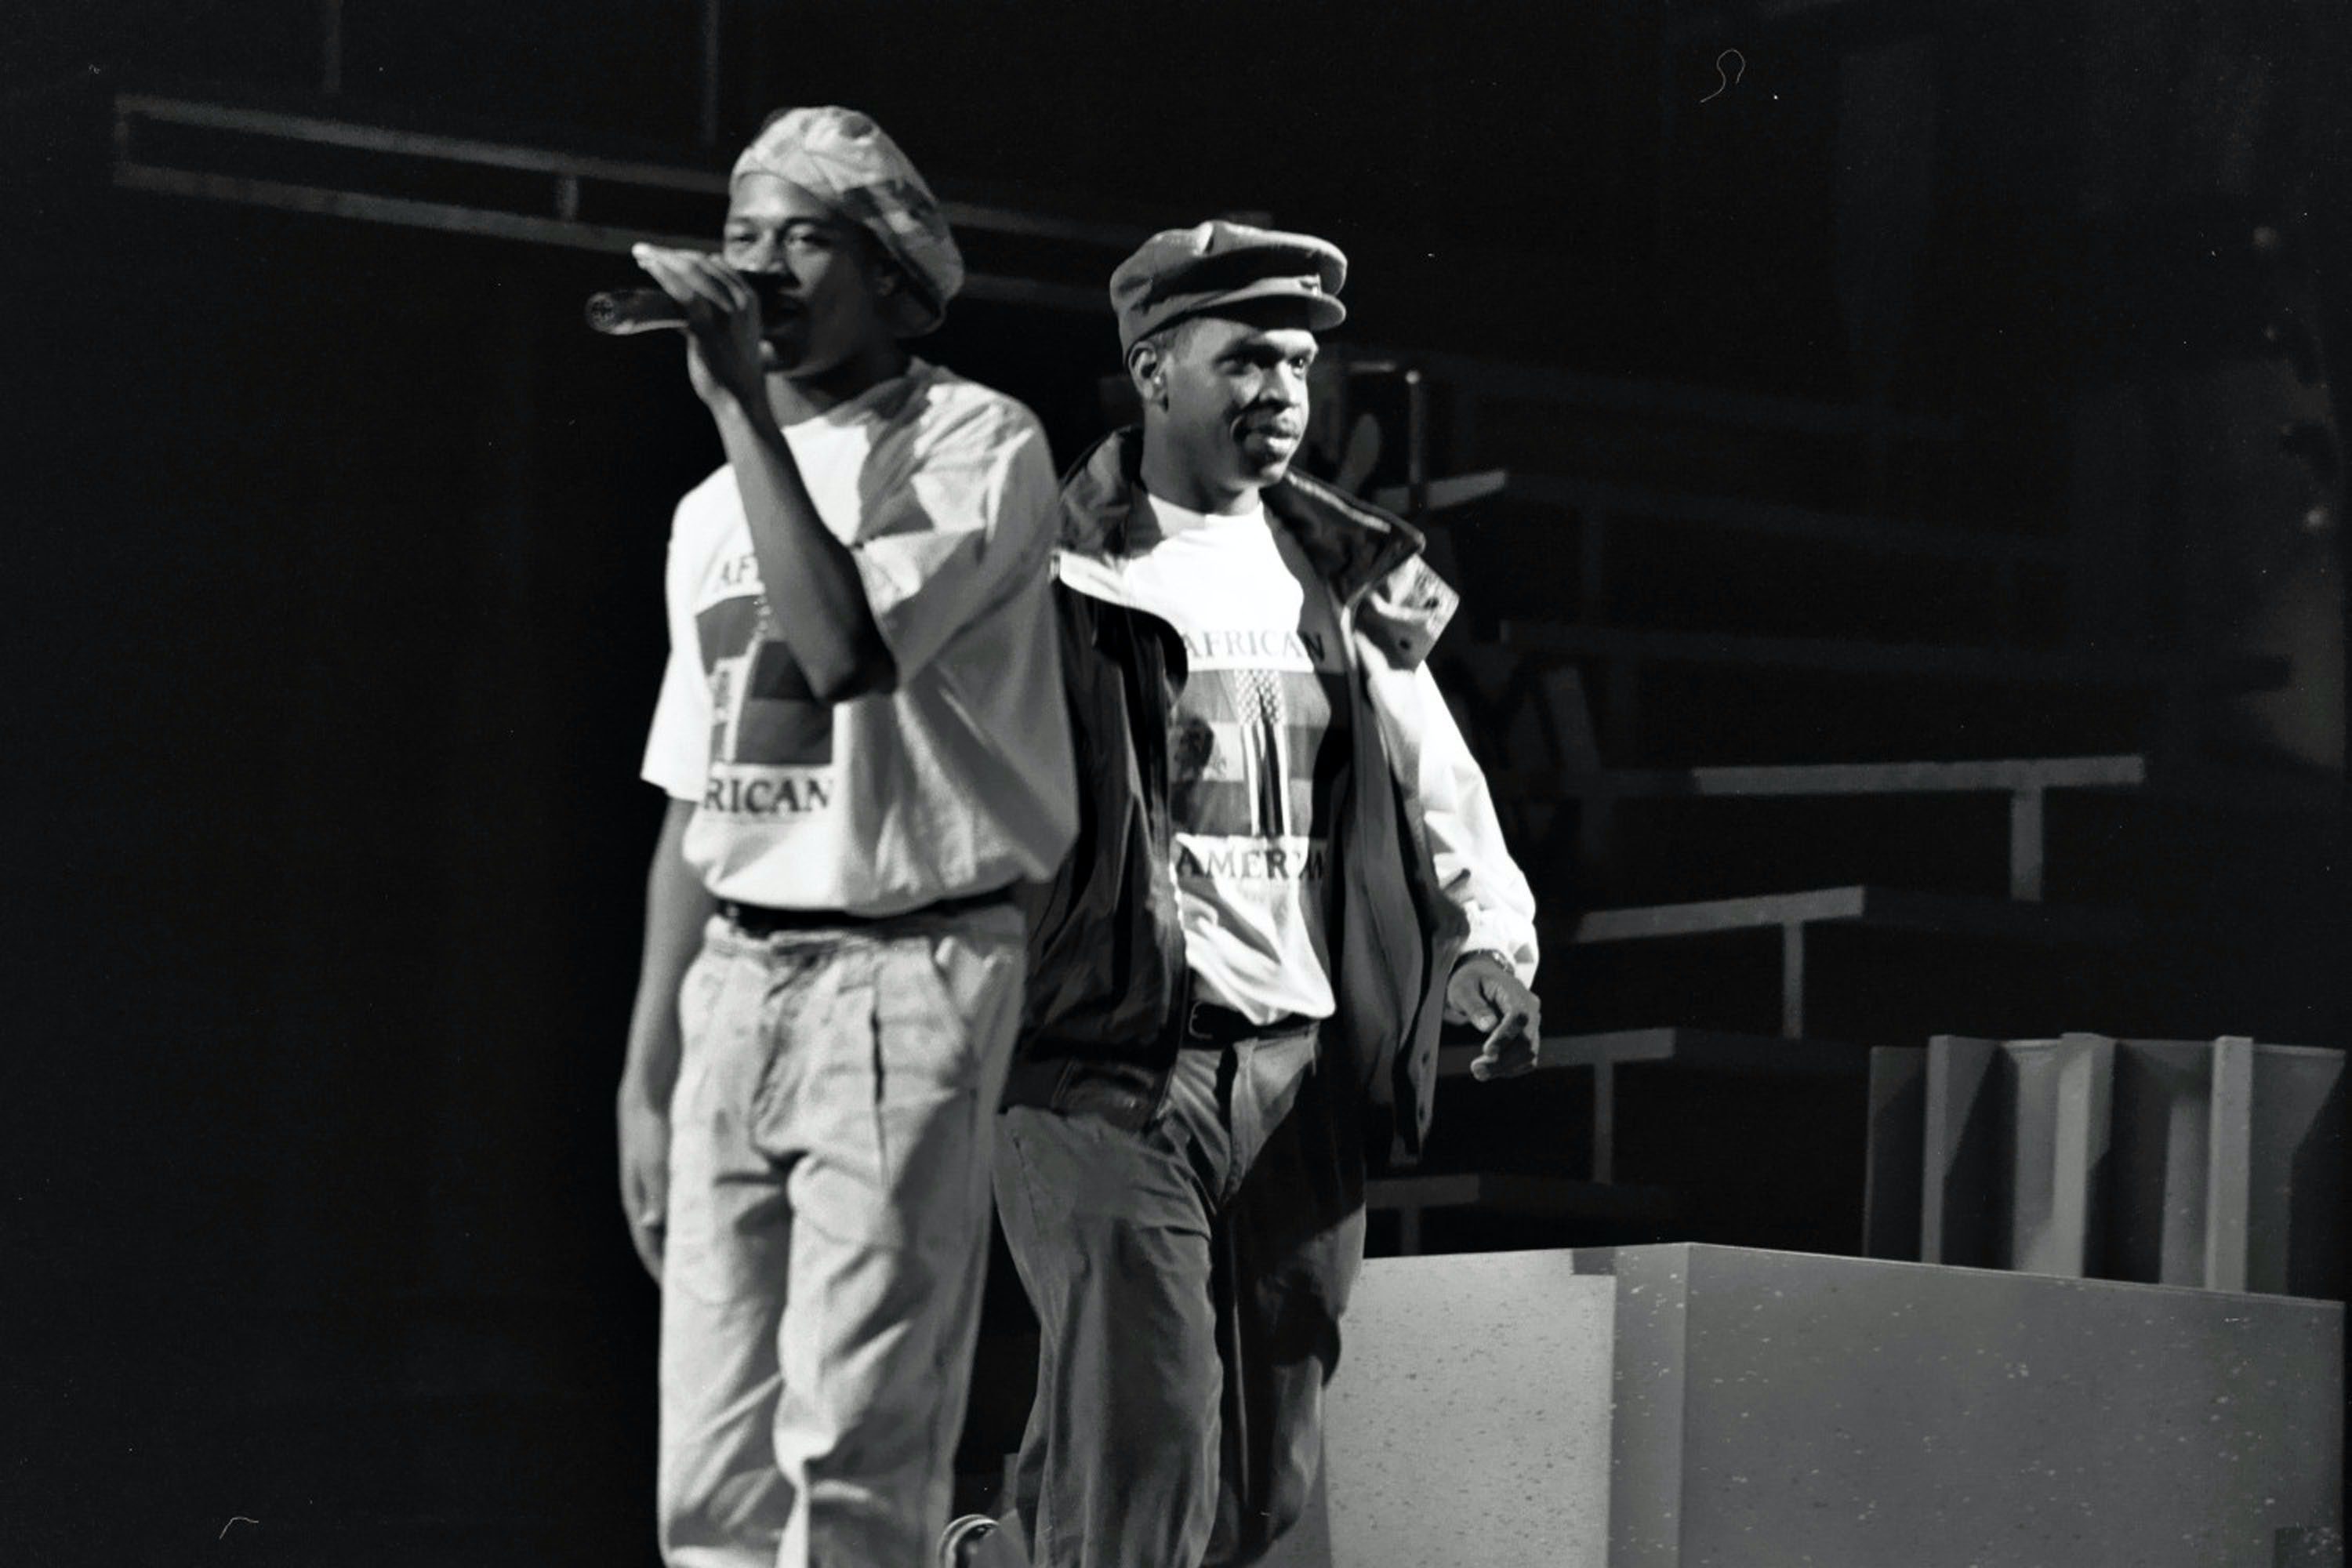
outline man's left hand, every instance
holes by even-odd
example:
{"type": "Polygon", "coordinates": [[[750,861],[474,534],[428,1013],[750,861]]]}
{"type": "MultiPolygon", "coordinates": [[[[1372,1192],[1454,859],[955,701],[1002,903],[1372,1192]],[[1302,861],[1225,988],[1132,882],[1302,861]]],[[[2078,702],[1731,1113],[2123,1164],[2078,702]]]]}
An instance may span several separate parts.
{"type": "Polygon", "coordinates": [[[1476,952],[1458,962],[1447,984],[1447,1013],[1486,1033],[1482,1050],[1472,1065],[1473,1077],[1480,1080],[1524,1074],[1536,1067],[1540,1028],[1540,1004],[1536,996],[1498,956],[1476,952]]]}

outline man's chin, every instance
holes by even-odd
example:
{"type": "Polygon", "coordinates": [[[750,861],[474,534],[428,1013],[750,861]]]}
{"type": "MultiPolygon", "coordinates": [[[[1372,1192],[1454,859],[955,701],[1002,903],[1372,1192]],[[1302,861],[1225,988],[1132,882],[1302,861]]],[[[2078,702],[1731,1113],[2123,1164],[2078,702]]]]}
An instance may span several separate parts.
{"type": "Polygon", "coordinates": [[[1286,473],[1298,450],[1297,442],[1252,435],[1244,435],[1235,444],[1235,456],[1240,472],[1253,483],[1265,486],[1279,481],[1286,473]]]}
{"type": "Polygon", "coordinates": [[[796,320],[781,325],[764,333],[761,341],[763,367],[773,373],[790,374],[806,374],[815,358],[815,343],[804,321],[796,320]]]}
{"type": "Polygon", "coordinates": [[[1285,478],[1295,456],[1295,452],[1286,451],[1277,455],[1262,458],[1255,458],[1245,454],[1241,466],[1244,477],[1252,483],[1263,487],[1277,483],[1285,478]]]}

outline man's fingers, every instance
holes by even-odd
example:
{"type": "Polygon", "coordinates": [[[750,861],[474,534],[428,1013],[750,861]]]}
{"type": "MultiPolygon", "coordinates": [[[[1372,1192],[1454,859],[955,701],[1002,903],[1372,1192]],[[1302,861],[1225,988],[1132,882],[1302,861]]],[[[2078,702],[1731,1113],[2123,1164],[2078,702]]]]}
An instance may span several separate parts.
{"type": "Polygon", "coordinates": [[[709,296],[733,312],[755,308],[756,298],[739,272],[714,258],[702,253],[674,253],[674,258],[685,273],[698,280],[698,284],[709,291],[709,296]]]}
{"type": "Polygon", "coordinates": [[[1539,1035],[1538,1014],[1534,1008],[1515,1008],[1496,1025],[1484,1041],[1479,1057],[1473,1063],[1474,1076],[1482,1080],[1496,1077],[1516,1076],[1532,1069],[1536,1063],[1539,1035]]]}
{"type": "Polygon", "coordinates": [[[632,1242],[644,1266],[657,1284],[662,1277],[663,1230],[659,1225],[640,1226],[633,1218],[630,1227],[632,1242]]]}
{"type": "Polygon", "coordinates": [[[649,1273],[658,1282],[661,1277],[666,1206],[659,1194],[649,1191],[646,1183],[632,1183],[625,1194],[625,1217],[634,1247],[649,1273]]]}
{"type": "Polygon", "coordinates": [[[757,309],[757,297],[744,275],[713,256],[691,251],[659,252],[660,258],[690,280],[709,298],[730,312],[751,311],[757,309]]]}
{"type": "Polygon", "coordinates": [[[1535,1042],[1539,1031],[1539,1006],[1533,994],[1488,958],[1475,959],[1457,978],[1470,994],[1452,997],[1461,1017],[1486,1035],[1479,1053],[1473,1062],[1473,1075],[1482,1079],[1528,1071],[1535,1065],[1535,1042]]]}
{"type": "Polygon", "coordinates": [[[704,268],[727,294],[732,310],[737,312],[757,311],[758,299],[747,279],[732,268],[710,259],[704,268]]]}
{"type": "Polygon", "coordinates": [[[633,1247],[652,1278],[660,1281],[667,1205],[667,1172],[660,1167],[631,1159],[625,1150],[621,1177],[621,1197],[625,1219],[633,1247]]]}
{"type": "Polygon", "coordinates": [[[1472,1064],[1472,1076],[1479,1081],[1518,1076],[1532,1071],[1539,1062],[1539,1040],[1531,1015],[1515,1015],[1511,1022],[1524,1026],[1516,1032],[1507,1028],[1495,1031],[1472,1064]]]}
{"type": "Polygon", "coordinates": [[[1514,1077],[1531,1071],[1538,1064],[1537,1053],[1530,1044],[1515,1044],[1507,1047],[1483,1052],[1472,1062],[1472,1077],[1481,1081],[1497,1078],[1514,1077]]]}
{"type": "Polygon", "coordinates": [[[704,303],[721,312],[738,309],[737,301],[721,281],[691,253],[667,251],[652,247],[640,247],[635,256],[640,266],[672,299],[682,304],[704,303]]]}
{"type": "Polygon", "coordinates": [[[640,247],[634,255],[640,267],[663,291],[679,303],[688,303],[698,296],[683,273],[666,254],[648,247],[640,247]]]}
{"type": "Polygon", "coordinates": [[[1489,1029],[1482,1047],[1484,1054],[1494,1054],[1507,1042],[1533,1035],[1536,1014],[1532,1009],[1520,1007],[1505,1014],[1487,1008],[1487,1021],[1479,1026],[1489,1029]]]}

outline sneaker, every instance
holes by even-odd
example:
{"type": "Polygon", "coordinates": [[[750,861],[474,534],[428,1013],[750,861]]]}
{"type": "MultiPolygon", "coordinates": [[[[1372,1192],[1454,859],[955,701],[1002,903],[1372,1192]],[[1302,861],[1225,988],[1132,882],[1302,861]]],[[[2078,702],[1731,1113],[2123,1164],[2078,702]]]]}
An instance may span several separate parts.
{"type": "Polygon", "coordinates": [[[939,1568],[967,1568],[973,1560],[973,1550],[981,1541],[996,1532],[999,1527],[996,1520],[987,1515],[974,1514],[958,1517],[949,1524],[940,1538],[938,1559],[939,1568]]]}

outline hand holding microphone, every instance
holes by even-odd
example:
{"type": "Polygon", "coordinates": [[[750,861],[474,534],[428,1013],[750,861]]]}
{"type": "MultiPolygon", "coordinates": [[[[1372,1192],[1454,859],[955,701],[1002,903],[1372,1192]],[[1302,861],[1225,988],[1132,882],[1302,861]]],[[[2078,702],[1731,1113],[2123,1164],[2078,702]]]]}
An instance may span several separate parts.
{"type": "MultiPolygon", "coordinates": [[[[684,331],[688,324],[685,307],[659,288],[609,289],[592,295],[585,304],[586,325],[602,335],[624,336],[659,331],[684,331]]],[[[781,284],[772,274],[742,274],[761,303],[764,321],[782,310],[781,284]]]]}
{"type": "Polygon", "coordinates": [[[658,297],[646,290],[614,291],[590,300],[590,324],[601,331],[622,333],[681,326],[688,335],[689,375],[698,397],[710,405],[730,398],[755,408],[766,407],[761,299],[751,277],[703,252],[641,244],[632,247],[632,256],[658,286],[658,297]],[[614,324],[599,324],[600,313],[614,324]]]}

